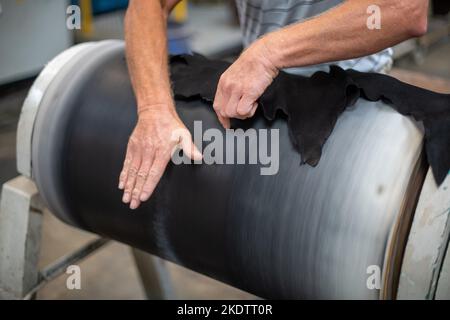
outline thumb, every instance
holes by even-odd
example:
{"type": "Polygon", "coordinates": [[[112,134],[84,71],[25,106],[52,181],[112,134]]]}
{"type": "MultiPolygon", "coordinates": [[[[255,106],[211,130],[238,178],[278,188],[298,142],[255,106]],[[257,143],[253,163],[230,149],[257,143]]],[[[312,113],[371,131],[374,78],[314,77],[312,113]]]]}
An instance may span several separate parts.
{"type": "Polygon", "coordinates": [[[188,130],[184,130],[180,137],[180,141],[179,145],[180,145],[184,153],[191,159],[195,161],[199,161],[203,159],[202,153],[198,150],[197,146],[193,143],[192,138],[188,130]]]}

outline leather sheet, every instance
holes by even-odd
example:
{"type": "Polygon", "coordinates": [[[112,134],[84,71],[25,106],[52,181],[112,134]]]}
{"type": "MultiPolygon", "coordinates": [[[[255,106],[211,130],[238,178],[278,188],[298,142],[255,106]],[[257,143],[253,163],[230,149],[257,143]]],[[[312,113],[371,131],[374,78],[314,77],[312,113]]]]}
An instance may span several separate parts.
{"type": "MultiPolygon", "coordinates": [[[[374,101],[381,100],[405,116],[412,116],[415,120],[424,122],[426,155],[437,183],[441,184],[450,170],[450,94],[440,94],[404,83],[390,76],[376,73],[364,73],[353,70],[344,70],[337,66],[331,66],[329,73],[318,71],[310,77],[305,77],[281,72],[260,98],[259,103],[266,119],[274,120],[280,110],[288,117],[289,132],[293,144],[301,156],[301,162],[315,167],[319,162],[324,144],[332,132],[338,118],[345,109],[354,105],[359,98],[374,101]]],[[[226,70],[230,63],[224,61],[210,60],[198,54],[171,56],[170,63],[174,94],[177,99],[201,98],[206,101],[213,102],[220,75],[226,70]]]]}

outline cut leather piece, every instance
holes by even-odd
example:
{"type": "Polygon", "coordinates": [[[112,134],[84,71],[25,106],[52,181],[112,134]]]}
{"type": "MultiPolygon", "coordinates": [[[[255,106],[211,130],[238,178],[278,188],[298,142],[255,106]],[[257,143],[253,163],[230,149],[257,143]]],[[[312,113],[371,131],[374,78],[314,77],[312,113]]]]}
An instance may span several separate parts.
{"type": "Polygon", "coordinates": [[[199,54],[192,55],[182,55],[172,56],[170,59],[171,78],[175,96],[182,98],[190,98],[199,97],[209,102],[213,102],[218,82],[221,75],[230,65],[228,62],[216,60],[210,60],[199,54]]]}
{"type": "MultiPolygon", "coordinates": [[[[359,98],[374,101],[382,100],[403,115],[412,117],[418,121],[422,121],[425,129],[425,146],[427,157],[437,183],[441,184],[450,170],[450,95],[437,93],[407,84],[387,75],[372,73],[365,73],[352,70],[344,70],[337,66],[330,66],[330,72],[317,72],[310,77],[306,77],[280,72],[258,101],[265,117],[269,120],[274,120],[280,109],[288,118],[288,126],[292,142],[301,155],[302,162],[315,167],[319,162],[324,144],[330,135],[340,114],[348,107],[354,105],[359,98]]],[[[209,102],[213,102],[218,82],[222,73],[228,68],[231,63],[208,59],[198,54],[174,56],[170,58],[171,75],[175,97],[181,99],[200,98],[209,102]]]]}

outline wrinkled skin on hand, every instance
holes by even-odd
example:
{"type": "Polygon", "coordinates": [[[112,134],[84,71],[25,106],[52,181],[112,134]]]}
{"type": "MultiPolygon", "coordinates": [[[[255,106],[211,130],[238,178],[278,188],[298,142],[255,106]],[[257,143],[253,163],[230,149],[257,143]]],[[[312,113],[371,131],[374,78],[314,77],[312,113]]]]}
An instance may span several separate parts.
{"type": "Polygon", "coordinates": [[[218,85],[213,105],[220,122],[226,128],[230,128],[230,118],[246,119],[254,115],[258,105],[257,101],[278,74],[278,70],[274,63],[269,50],[263,37],[248,47],[241,55],[221,76],[218,85]]]}
{"type": "Polygon", "coordinates": [[[190,159],[197,160],[201,160],[202,156],[200,152],[193,143],[190,133],[179,118],[173,106],[163,105],[155,105],[141,108],[140,109],[138,121],[129,139],[125,160],[119,179],[119,189],[124,190],[122,202],[130,204],[130,209],[137,209],[141,203],[148,200],[153,192],[163,174],[172,154],[180,147],[190,159]]]}

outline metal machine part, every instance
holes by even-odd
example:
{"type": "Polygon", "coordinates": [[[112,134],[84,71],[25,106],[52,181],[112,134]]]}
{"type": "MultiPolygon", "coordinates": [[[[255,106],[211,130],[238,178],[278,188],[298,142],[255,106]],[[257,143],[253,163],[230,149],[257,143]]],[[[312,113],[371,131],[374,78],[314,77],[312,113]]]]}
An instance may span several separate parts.
{"type": "MultiPolygon", "coordinates": [[[[342,115],[326,145],[319,165],[315,168],[299,165],[300,160],[289,139],[285,119],[279,119],[270,124],[259,114],[245,125],[257,129],[279,129],[279,172],[272,176],[260,176],[260,167],[253,165],[170,165],[150,201],[133,213],[122,202],[117,183],[129,135],[136,121],[135,102],[124,59],[123,44],[119,40],[91,44],[79,50],[59,65],[42,91],[42,96],[28,107],[37,115],[22,122],[18,134],[29,138],[30,144],[19,149],[19,161],[26,170],[28,160],[41,195],[53,213],[67,223],[131,245],[263,297],[280,298],[355,298],[362,299],[395,298],[402,259],[410,224],[424,177],[422,154],[422,131],[412,120],[402,116],[383,104],[359,101],[356,107],[342,115]],[[380,291],[367,285],[372,267],[381,269],[382,278],[380,291]],[[31,149],[31,159],[26,153],[27,147],[31,149]]],[[[203,130],[221,127],[210,106],[199,100],[177,102],[177,112],[191,131],[194,121],[202,121],[203,130]]]]}

